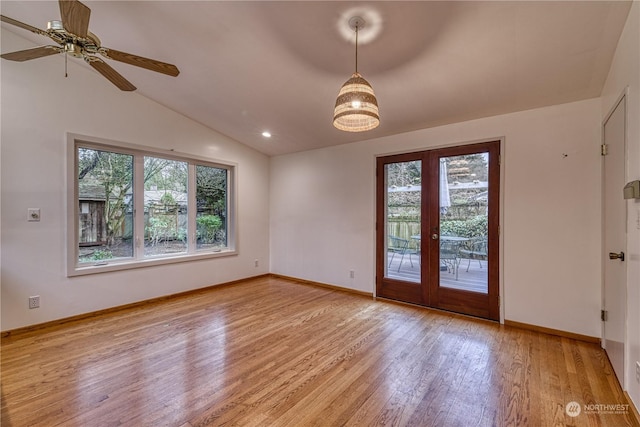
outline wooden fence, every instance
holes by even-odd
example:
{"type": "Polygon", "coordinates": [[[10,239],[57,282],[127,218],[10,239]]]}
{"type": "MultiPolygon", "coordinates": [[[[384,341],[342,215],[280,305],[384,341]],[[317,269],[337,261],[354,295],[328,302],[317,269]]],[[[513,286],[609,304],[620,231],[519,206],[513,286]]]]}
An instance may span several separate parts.
{"type": "Polygon", "coordinates": [[[408,240],[410,241],[410,245],[415,245],[416,239],[412,239],[411,236],[420,236],[421,232],[420,225],[420,217],[392,217],[387,219],[388,235],[397,237],[408,240]]]}

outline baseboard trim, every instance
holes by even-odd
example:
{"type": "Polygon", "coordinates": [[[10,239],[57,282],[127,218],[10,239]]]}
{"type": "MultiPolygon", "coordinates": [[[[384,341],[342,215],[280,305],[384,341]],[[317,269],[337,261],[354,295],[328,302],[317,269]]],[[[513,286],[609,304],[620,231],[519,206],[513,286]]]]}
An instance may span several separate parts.
{"type": "Polygon", "coordinates": [[[540,326],[508,320],[505,319],[504,324],[506,326],[514,327],[548,334],[577,340],[601,345],[601,340],[599,337],[595,337],[574,333],[540,326]]]}
{"type": "Polygon", "coordinates": [[[373,293],[369,292],[356,290],[320,282],[283,275],[280,274],[270,273],[269,276],[274,278],[291,281],[302,284],[321,287],[329,289],[368,297],[373,299],[373,293]]]}
{"type": "Polygon", "coordinates": [[[629,405],[630,409],[630,413],[633,418],[635,418],[635,421],[636,425],[640,426],[640,413],[637,408],[634,404],[630,396],[627,391],[624,391],[623,393],[628,405],[629,405]]]}
{"type": "Polygon", "coordinates": [[[47,328],[56,327],[70,323],[85,320],[99,316],[124,310],[161,302],[179,297],[183,297],[209,291],[217,288],[235,285],[251,280],[269,277],[268,273],[259,275],[213,285],[158,297],[136,302],[95,311],[46,322],[27,326],[0,332],[1,339],[36,331],[47,328]]]}

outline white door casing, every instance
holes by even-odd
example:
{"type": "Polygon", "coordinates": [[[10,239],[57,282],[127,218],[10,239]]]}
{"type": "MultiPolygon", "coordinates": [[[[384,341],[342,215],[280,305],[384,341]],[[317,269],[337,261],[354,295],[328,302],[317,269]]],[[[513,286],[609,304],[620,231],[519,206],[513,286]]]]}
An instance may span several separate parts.
{"type": "Polygon", "coordinates": [[[603,346],[612,364],[618,380],[624,386],[624,362],[626,327],[626,260],[622,260],[622,253],[626,251],[626,205],[623,196],[623,189],[625,181],[626,119],[626,95],[623,95],[618,101],[611,113],[607,117],[603,126],[603,139],[605,153],[603,163],[603,292],[603,308],[607,317],[603,324],[603,346]]]}

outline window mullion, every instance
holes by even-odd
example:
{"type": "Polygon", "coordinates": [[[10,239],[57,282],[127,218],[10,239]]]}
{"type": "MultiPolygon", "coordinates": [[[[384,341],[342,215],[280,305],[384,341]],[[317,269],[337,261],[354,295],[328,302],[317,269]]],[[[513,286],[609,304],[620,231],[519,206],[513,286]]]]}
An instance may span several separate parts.
{"type": "Polygon", "coordinates": [[[145,225],[144,196],[144,156],[140,154],[136,154],[134,158],[134,221],[134,228],[133,232],[134,238],[134,259],[139,260],[144,258],[145,225]]]}
{"type": "Polygon", "coordinates": [[[193,163],[189,163],[188,168],[187,199],[187,210],[188,214],[187,221],[187,226],[188,240],[187,249],[188,253],[195,253],[197,245],[197,234],[196,217],[197,213],[196,192],[196,168],[193,163]]]}

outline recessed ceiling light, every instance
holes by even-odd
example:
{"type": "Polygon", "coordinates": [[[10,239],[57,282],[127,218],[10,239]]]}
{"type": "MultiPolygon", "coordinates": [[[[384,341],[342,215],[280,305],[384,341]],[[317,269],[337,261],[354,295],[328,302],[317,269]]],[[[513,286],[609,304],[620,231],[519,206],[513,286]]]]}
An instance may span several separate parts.
{"type": "Polygon", "coordinates": [[[270,138],[272,136],[270,132],[266,131],[264,131],[263,133],[262,131],[262,136],[266,138],[270,138]]]}

